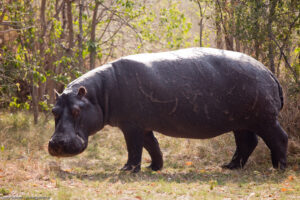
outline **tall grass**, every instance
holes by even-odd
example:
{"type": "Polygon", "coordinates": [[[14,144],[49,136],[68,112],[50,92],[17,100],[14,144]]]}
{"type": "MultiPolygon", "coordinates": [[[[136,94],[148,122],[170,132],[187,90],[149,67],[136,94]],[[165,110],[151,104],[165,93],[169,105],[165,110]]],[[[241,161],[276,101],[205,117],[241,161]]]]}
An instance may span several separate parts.
{"type": "MultiPolygon", "coordinates": [[[[297,199],[299,195],[299,183],[300,179],[298,169],[289,167],[285,174],[273,170],[269,170],[271,166],[270,153],[265,144],[261,141],[244,169],[231,171],[221,169],[220,165],[230,160],[235,150],[235,144],[233,134],[229,133],[209,140],[195,140],[174,138],[155,133],[159,141],[164,158],[164,167],[161,172],[152,172],[145,168],[150,164],[150,157],[146,151],[143,152],[142,169],[137,175],[118,171],[125,163],[127,159],[127,151],[123,135],[119,129],[107,126],[100,132],[89,138],[89,145],[86,151],[80,155],[69,158],[56,158],[49,156],[46,148],[48,141],[54,130],[54,123],[52,119],[48,121],[43,120],[37,125],[33,125],[30,113],[26,112],[13,113],[0,112],[0,147],[4,145],[4,150],[0,150],[0,195],[48,196],[58,200],[73,199],[199,199],[248,199],[249,194],[255,193],[254,199],[268,199],[270,195],[280,199],[297,199]],[[282,184],[286,184],[287,176],[289,187],[282,184]]],[[[299,162],[299,160],[290,157],[288,161],[299,162]]]]}
{"type": "Polygon", "coordinates": [[[21,156],[20,154],[31,154],[36,151],[44,149],[47,141],[51,135],[54,127],[53,120],[45,121],[43,120],[44,116],[41,116],[40,124],[34,125],[31,115],[28,111],[12,112],[5,112],[1,111],[0,114],[0,146],[3,151],[10,151],[15,153],[7,154],[2,155],[8,155],[11,157],[21,156]],[[14,150],[19,149],[16,151],[14,150]]]}
{"type": "Polygon", "coordinates": [[[279,116],[279,120],[281,124],[289,136],[289,145],[288,149],[289,157],[291,162],[296,162],[300,160],[300,88],[296,85],[294,85],[288,82],[283,82],[282,80],[282,84],[284,92],[284,106],[279,116]]]}
{"type": "MultiPolygon", "coordinates": [[[[0,148],[5,151],[10,151],[13,153],[7,154],[9,158],[22,156],[24,153],[29,154],[40,150],[47,151],[47,143],[54,130],[54,123],[53,119],[49,119],[42,115],[38,125],[34,125],[31,113],[25,111],[12,113],[8,112],[0,112],[0,148]]],[[[164,155],[165,165],[170,165],[175,168],[178,167],[178,159],[184,162],[188,160],[195,162],[201,162],[203,166],[215,164],[217,166],[229,161],[235,150],[235,144],[233,134],[229,133],[209,140],[197,140],[173,138],[156,133],[162,150],[164,155]]],[[[105,160],[109,160],[119,167],[123,164],[119,161],[126,162],[127,152],[124,139],[122,134],[117,128],[107,127],[89,139],[89,145],[85,154],[86,158],[105,160]],[[113,151],[116,156],[112,156],[113,151]]],[[[281,123],[289,135],[289,162],[295,163],[300,160],[300,137],[299,133],[300,125],[300,113],[299,109],[300,101],[300,95],[289,96],[285,92],[285,105],[279,117],[281,123]]],[[[250,166],[260,165],[264,163],[270,164],[270,154],[268,149],[264,143],[260,141],[258,146],[250,158],[248,164],[250,166]]],[[[146,151],[144,151],[145,159],[149,162],[150,158],[146,151]]]]}

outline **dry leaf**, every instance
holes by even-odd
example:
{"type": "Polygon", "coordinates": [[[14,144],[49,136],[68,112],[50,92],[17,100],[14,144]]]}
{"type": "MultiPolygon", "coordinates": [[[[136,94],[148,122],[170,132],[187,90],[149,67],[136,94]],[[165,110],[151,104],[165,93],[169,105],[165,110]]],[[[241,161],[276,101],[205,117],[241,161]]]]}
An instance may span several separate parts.
{"type": "Polygon", "coordinates": [[[288,175],[288,180],[293,181],[294,179],[294,178],[291,174],[289,177],[288,175]]]}
{"type": "Polygon", "coordinates": [[[118,194],[122,194],[123,192],[124,191],[120,190],[116,193],[118,194]]]}
{"type": "Polygon", "coordinates": [[[73,171],[70,169],[66,169],[62,171],[70,173],[73,171]]]}
{"type": "Polygon", "coordinates": [[[154,183],[149,184],[152,186],[153,186],[157,185],[154,183]]]}
{"type": "Polygon", "coordinates": [[[288,190],[285,188],[281,188],[281,192],[286,192],[288,190]]]}
{"type": "Polygon", "coordinates": [[[57,182],[53,179],[51,179],[49,180],[53,183],[55,183],[57,182]]]}
{"type": "Polygon", "coordinates": [[[184,164],[187,166],[191,166],[193,163],[190,161],[189,161],[184,164]]]}
{"type": "Polygon", "coordinates": [[[293,170],[296,171],[298,171],[299,167],[297,164],[293,166],[293,170]]]}

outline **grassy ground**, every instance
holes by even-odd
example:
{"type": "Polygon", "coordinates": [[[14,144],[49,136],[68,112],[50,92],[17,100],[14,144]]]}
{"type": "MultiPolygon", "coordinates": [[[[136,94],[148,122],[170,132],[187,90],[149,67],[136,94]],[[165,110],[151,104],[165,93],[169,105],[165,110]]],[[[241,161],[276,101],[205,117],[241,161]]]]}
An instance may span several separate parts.
{"type": "Polygon", "coordinates": [[[271,165],[269,151],[265,145],[260,141],[258,146],[243,170],[230,171],[221,169],[220,165],[230,160],[235,148],[233,134],[228,134],[209,140],[190,140],[167,137],[156,133],[164,155],[164,167],[162,171],[153,172],[145,168],[150,162],[150,156],[144,150],[142,170],[139,174],[132,174],[118,171],[127,160],[127,153],[125,143],[121,132],[117,128],[108,127],[91,137],[88,149],[83,153],[75,157],[64,159],[58,159],[50,156],[47,151],[47,142],[53,131],[54,124],[52,120],[41,120],[40,124],[34,126],[28,113],[19,113],[13,114],[0,112],[0,199],[9,196],[20,196],[24,197],[33,196],[47,196],[53,199],[121,199],[125,200],[158,199],[221,199],[226,200],[242,199],[246,200],[259,199],[300,199],[300,180],[299,159],[289,155],[289,167],[284,173],[271,169],[271,165]]]}

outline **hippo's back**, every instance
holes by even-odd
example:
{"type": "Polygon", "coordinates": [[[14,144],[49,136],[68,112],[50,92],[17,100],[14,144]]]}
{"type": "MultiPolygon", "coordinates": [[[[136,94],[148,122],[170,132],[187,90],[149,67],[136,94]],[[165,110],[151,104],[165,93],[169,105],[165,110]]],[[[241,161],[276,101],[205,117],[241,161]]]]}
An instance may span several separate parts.
{"type": "MultiPolygon", "coordinates": [[[[281,102],[278,88],[278,84],[269,70],[264,67],[261,63],[250,57],[244,54],[230,51],[207,48],[191,48],[181,50],[168,52],[147,54],[141,54],[124,57],[112,63],[113,68],[120,88],[124,115],[126,115],[126,120],[137,120],[146,128],[172,134],[190,129],[190,133],[189,137],[197,137],[197,133],[200,129],[212,136],[215,131],[216,134],[235,129],[242,129],[248,126],[254,126],[257,120],[271,120],[276,117],[281,107],[281,102]],[[129,117],[127,113],[131,113],[129,117]]],[[[203,133],[200,137],[206,137],[203,133]]]]}
{"type": "Polygon", "coordinates": [[[141,63],[145,66],[159,71],[167,68],[170,70],[176,69],[181,70],[185,67],[193,67],[197,70],[205,70],[205,68],[210,68],[216,72],[225,72],[232,73],[236,72],[243,75],[254,78],[259,78],[256,76],[265,76],[270,74],[270,72],[263,64],[251,57],[242,53],[231,51],[217,49],[211,48],[188,48],[174,51],[155,53],[149,53],[132,55],[124,57],[117,61],[127,60],[136,63],[141,63]]]}

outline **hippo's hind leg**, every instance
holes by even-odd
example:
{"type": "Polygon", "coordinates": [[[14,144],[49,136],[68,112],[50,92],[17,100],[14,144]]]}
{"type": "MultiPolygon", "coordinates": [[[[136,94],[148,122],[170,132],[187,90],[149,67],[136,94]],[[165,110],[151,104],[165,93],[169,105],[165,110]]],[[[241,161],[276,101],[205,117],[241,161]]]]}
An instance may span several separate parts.
{"type": "Polygon", "coordinates": [[[238,131],[234,131],[235,140],[236,144],[236,150],[230,163],[226,164],[221,167],[225,168],[230,169],[235,169],[242,168],[246,163],[249,157],[257,145],[258,141],[256,134],[250,131],[244,130],[240,130],[238,131]]]}
{"type": "Polygon", "coordinates": [[[160,170],[163,166],[163,160],[162,153],[160,150],[159,144],[152,131],[148,132],[146,132],[144,138],[144,148],[149,152],[152,161],[150,166],[148,167],[155,171],[160,170]]]}
{"type": "Polygon", "coordinates": [[[274,168],[279,168],[283,170],[285,169],[286,165],[286,155],[288,143],[288,137],[286,133],[282,128],[278,122],[278,121],[273,122],[275,123],[269,123],[263,124],[259,131],[257,133],[264,141],[270,150],[271,151],[271,155],[272,163],[274,168]]]}

